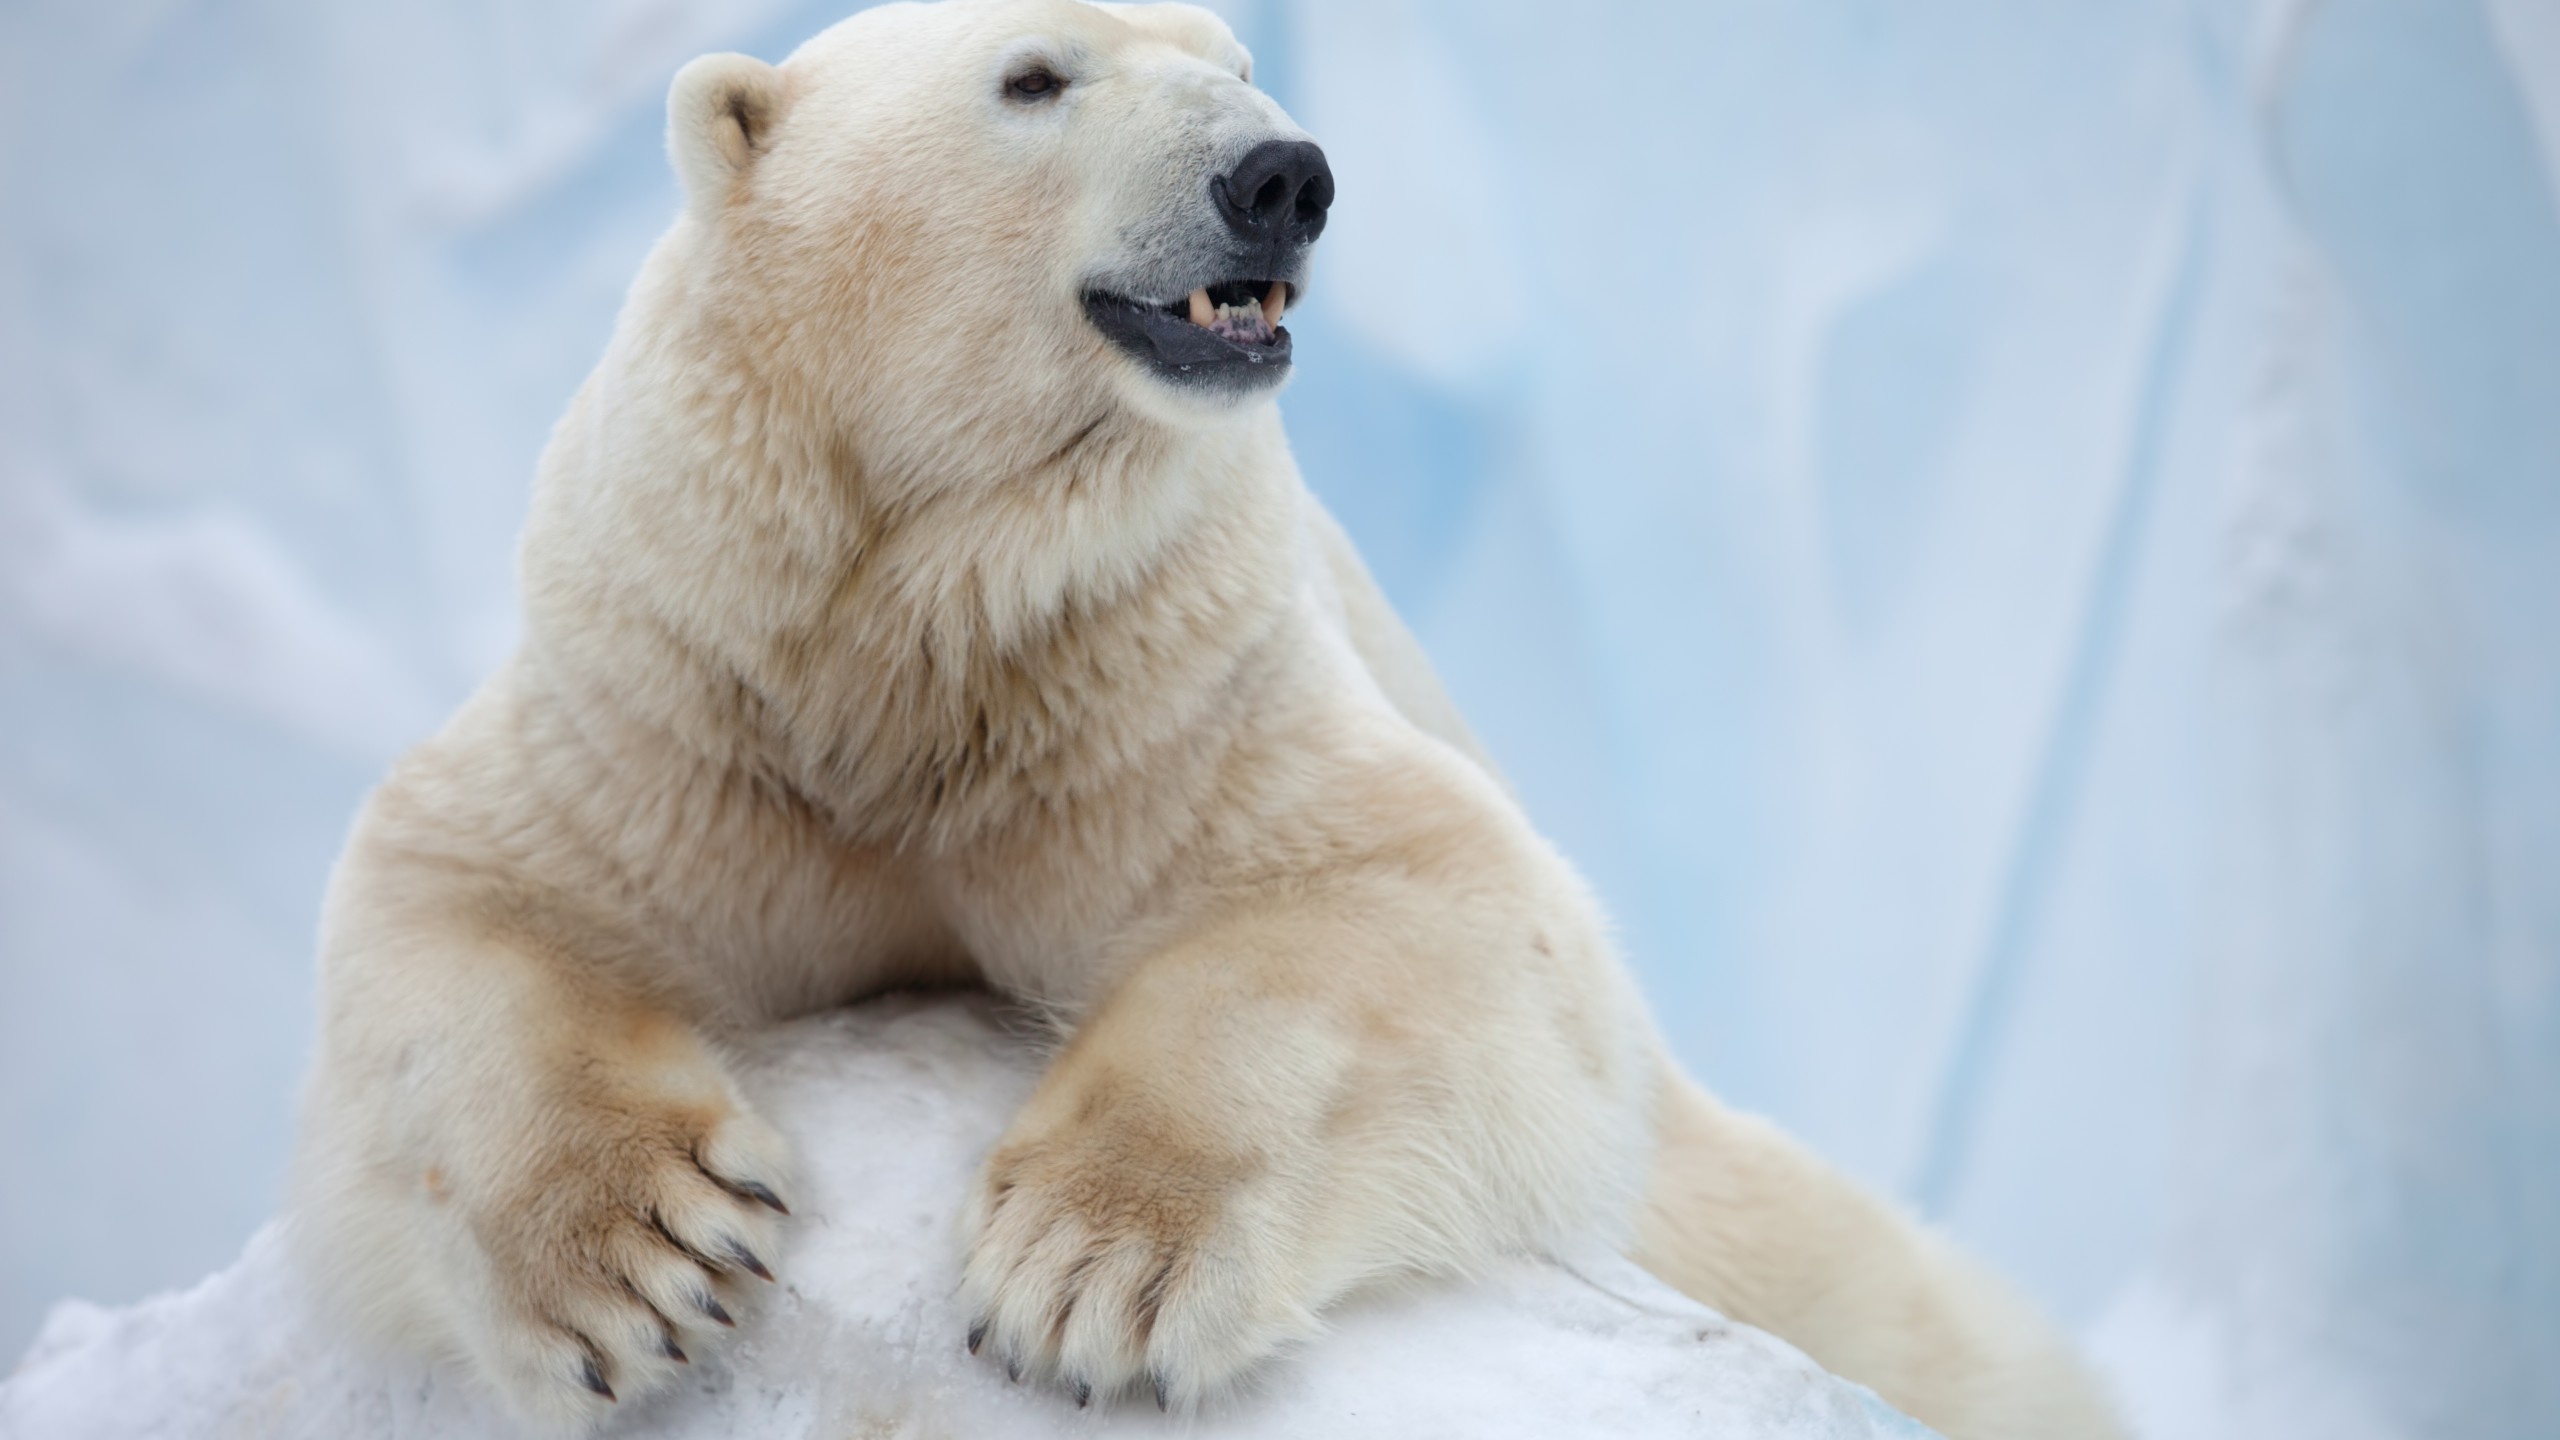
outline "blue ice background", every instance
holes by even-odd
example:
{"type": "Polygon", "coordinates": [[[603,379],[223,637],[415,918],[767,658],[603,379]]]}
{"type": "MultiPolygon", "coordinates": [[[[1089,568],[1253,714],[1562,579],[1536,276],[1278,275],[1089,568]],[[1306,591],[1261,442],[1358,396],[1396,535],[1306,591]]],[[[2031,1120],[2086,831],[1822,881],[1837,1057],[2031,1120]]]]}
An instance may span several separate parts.
{"type": "MultiPolygon", "coordinates": [[[[2556,0],[2168,0],[2100,7],[2013,0],[1710,0],[1569,7],[1446,0],[1242,0],[1226,7],[1273,89],[1328,146],[1343,189],[1284,407],[1307,475],[1345,519],[1529,805],[1609,899],[1670,1035],[1702,1074],[1989,1254],[2085,1338],[2154,1436],[2547,1437],[2560,1431],[2560,14],[2556,0]]],[[[0,12],[0,1356],[64,1293],[123,1301],[220,1266],[275,1202],[307,1031],[312,916],[345,820],[388,756],[432,726],[511,642],[511,546],[534,456],[675,198],[658,146],[665,79],[704,49],[781,55],[844,8],[776,0],[17,1],[0,12]]]]}

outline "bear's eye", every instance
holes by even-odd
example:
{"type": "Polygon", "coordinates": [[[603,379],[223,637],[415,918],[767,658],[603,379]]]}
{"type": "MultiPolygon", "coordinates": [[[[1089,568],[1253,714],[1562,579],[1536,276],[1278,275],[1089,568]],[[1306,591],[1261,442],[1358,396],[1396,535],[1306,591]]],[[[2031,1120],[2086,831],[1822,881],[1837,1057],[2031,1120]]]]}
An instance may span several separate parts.
{"type": "Polygon", "coordinates": [[[1009,98],[1021,101],[1036,101],[1052,98],[1065,87],[1067,82],[1044,64],[1035,64],[1010,76],[1006,83],[1006,92],[1009,98]]]}

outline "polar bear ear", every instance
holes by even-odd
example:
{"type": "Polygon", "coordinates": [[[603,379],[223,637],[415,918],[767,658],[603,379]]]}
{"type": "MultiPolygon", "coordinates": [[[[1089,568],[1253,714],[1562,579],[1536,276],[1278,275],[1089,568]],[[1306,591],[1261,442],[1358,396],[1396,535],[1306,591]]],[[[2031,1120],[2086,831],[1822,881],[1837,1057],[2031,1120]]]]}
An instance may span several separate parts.
{"type": "Polygon", "coordinates": [[[749,56],[734,53],[705,55],[686,64],[673,79],[668,102],[668,146],[671,160],[693,206],[714,210],[731,197],[768,142],[782,112],[784,91],[780,72],[772,65],[749,56]]]}

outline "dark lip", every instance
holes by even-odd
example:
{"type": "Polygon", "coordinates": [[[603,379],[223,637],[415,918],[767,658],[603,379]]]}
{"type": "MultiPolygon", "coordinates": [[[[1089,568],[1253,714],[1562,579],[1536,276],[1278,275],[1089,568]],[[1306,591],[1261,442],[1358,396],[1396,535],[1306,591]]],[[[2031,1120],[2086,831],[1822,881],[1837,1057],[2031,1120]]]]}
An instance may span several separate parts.
{"type": "Polygon", "coordinates": [[[1253,389],[1276,383],[1287,374],[1292,362],[1292,338],[1285,326],[1275,326],[1272,340],[1263,344],[1242,343],[1192,323],[1174,303],[1149,302],[1099,289],[1087,289],[1081,298],[1086,314],[1096,328],[1121,351],[1172,383],[1207,389],[1253,389]]]}

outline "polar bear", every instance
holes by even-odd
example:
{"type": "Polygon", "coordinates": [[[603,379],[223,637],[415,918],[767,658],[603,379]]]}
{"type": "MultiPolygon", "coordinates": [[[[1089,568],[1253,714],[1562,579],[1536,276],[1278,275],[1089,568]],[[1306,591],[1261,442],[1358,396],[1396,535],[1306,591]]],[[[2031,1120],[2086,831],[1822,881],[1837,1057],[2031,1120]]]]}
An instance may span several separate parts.
{"type": "Polygon", "coordinates": [[[1768,1328],[1958,1440],[2117,1433],[2065,1347],[1995,1282],[1761,1122],[1728,1111],[1671,1065],[1584,885],[1528,824],[1344,538],[1299,480],[1273,399],[1293,358],[1285,327],[1334,193],[1322,150],[1252,84],[1247,52],[1204,10],[1025,0],[868,9],[773,66],[736,55],[694,61],[672,85],[668,143],[687,198],[546,451],[522,549],[522,649],[369,799],[335,875],[323,923],[321,1032],[294,1184],[292,1232],[311,1275],[354,1316],[482,1381],[525,1420],[576,1431],[663,1383],[770,1279],[793,1185],[791,1154],[732,1084],[724,1036],[903,985],[987,984],[1058,1017],[1064,1040],[1036,1093],[991,1153],[962,1221],[960,1281],[977,1323],[950,1341],[1074,1396],[1195,1407],[1316,1326],[1329,1303],[1367,1283],[1603,1240],[1733,1317],[1768,1328]]]}

